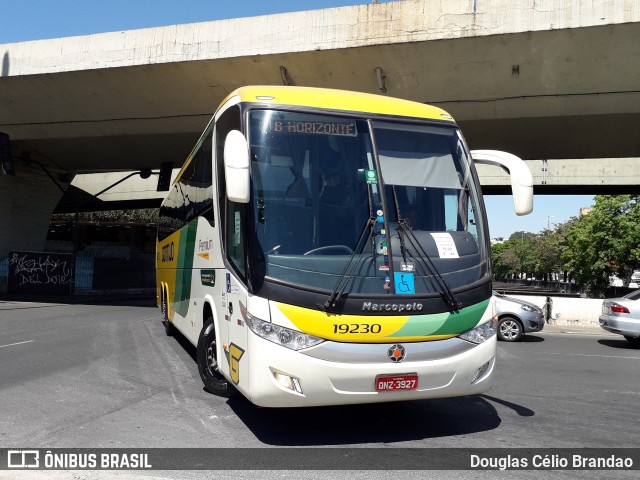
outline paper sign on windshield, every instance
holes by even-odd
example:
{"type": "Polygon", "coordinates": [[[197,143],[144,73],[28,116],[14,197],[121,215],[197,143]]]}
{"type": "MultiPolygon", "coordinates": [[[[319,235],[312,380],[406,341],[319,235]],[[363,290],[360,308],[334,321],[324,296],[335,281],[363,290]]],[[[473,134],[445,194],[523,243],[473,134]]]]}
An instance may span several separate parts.
{"type": "Polygon", "coordinates": [[[444,232],[438,232],[436,233],[431,233],[431,234],[435,241],[438,251],[440,258],[460,258],[453,238],[450,233],[444,232]]]}

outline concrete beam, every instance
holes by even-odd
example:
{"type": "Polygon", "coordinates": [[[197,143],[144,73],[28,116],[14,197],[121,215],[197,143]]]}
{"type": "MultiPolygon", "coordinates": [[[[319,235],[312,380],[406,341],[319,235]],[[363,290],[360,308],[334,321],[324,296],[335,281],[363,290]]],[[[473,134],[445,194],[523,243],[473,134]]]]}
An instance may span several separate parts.
{"type": "MultiPolygon", "coordinates": [[[[640,193],[640,158],[592,158],[590,159],[560,159],[538,160],[525,160],[532,173],[534,185],[534,192],[538,194],[623,194],[640,193]]],[[[510,180],[509,175],[499,168],[486,165],[477,165],[477,169],[484,194],[510,194],[510,180]]]]}
{"type": "Polygon", "coordinates": [[[250,83],[281,84],[280,66],[286,67],[291,81],[297,85],[339,88],[379,93],[375,71],[380,66],[386,77],[387,95],[436,104],[449,111],[460,124],[472,148],[502,148],[526,158],[630,157],[640,155],[635,135],[640,124],[640,48],[640,0],[594,0],[586,3],[573,0],[501,0],[434,2],[406,1],[247,18],[1,45],[2,71],[0,78],[0,130],[9,134],[17,149],[45,153],[47,161],[68,171],[127,170],[185,158],[219,101],[236,87],[250,83]]]}
{"type": "Polygon", "coordinates": [[[422,0],[406,0],[395,2],[207,22],[11,44],[3,45],[10,62],[9,75],[14,76],[182,62],[364,47],[464,38],[620,24],[640,21],[640,3],[634,0],[579,2],[572,0],[501,0],[442,2],[426,2],[422,0]]]}
{"type": "MultiPolygon", "coordinates": [[[[533,175],[535,193],[540,194],[555,194],[571,192],[583,194],[634,193],[640,190],[640,158],[595,158],[584,159],[525,160],[533,175]]],[[[133,205],[146,200],[155,200],[159,202],[166,196],[166,192],[156,192],[157,177],[153,175],[147,179],[134,176],[98,197],[103,202],[129,202],[133,205]]],[[[72,182],[72,186],[77,188],[92,196],[132,172],[128,171],[76,175],[72,182]]],[[[476,165],[484,194],[510,194],[510,177],[499,168],[486,165],[476,165]]],[[[180,169],[174,169],[172,176],[173,181],[180,169]]]]}

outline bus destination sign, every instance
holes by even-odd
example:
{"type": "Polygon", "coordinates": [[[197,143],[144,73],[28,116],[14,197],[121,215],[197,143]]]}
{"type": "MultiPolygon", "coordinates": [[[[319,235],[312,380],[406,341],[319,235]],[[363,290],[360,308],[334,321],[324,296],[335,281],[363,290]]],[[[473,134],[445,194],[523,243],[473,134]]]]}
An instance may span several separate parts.
{"type": "Polygon", "coordinates": [[[356,126],[354,122],[345,123],[331,122],[316,122],[308,121],[279,120],[271,122],[271,130],[276,133],[318,134],[323,135],[350,136],[357,136],[356,126]]]}

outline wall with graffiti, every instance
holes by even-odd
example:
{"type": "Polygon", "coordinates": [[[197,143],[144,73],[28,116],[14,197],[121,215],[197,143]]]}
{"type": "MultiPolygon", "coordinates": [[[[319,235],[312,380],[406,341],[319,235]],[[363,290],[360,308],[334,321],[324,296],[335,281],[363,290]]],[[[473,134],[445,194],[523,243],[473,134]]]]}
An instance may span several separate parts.
{"type": "Polygon", "coordinates": [[[11,251],[8,258],[8,293],[36,293],[71,294],[73,271],[72,255],[68,254],[35,252],[19,252],[11,251]]]}

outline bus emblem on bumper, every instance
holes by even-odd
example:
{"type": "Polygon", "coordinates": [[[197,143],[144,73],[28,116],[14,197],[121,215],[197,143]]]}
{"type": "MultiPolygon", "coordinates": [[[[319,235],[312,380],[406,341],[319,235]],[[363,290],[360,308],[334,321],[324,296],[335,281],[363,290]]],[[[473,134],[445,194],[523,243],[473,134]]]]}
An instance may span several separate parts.
{"type": "Polygon", "coordinates": [[[394,344],[388,349],[387,354],[390,360],[395,363],[398,363],[404,360],[406,354],[405,349],[402,344],[394,344]]]}

